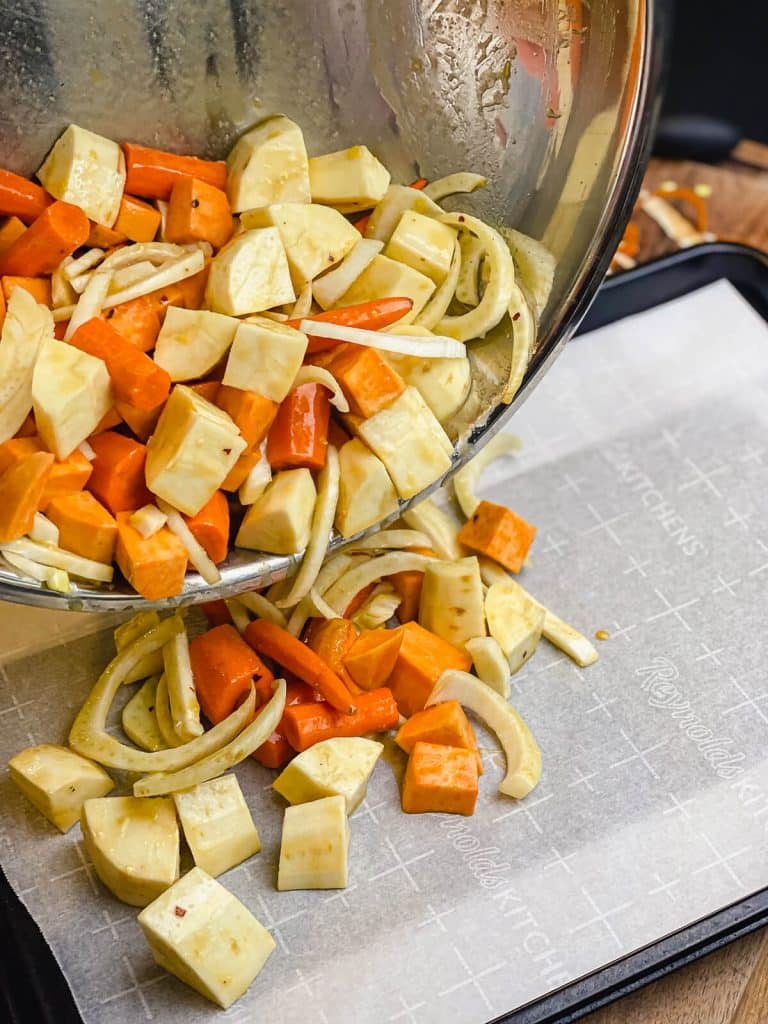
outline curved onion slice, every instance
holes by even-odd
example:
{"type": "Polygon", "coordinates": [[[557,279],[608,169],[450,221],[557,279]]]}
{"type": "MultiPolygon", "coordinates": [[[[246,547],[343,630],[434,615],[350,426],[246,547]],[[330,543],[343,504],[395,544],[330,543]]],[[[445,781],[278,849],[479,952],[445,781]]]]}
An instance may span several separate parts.
{"type": "Polygon", "coordinates": [[[327,620],[331,619],[338,618],[337,614],[324,599],[320,594],[315,586],[313,587],[308,595],[312,605],[312,611],[317,615],[327,620]]]}
{"type": "Polygon", "coordinates": [[[372,261],[384,246],[384,242],[374,239],[361,238],[338,266],[313,282],[312,287],[315,300],[322,309],[327,310],[336,304],[372,261]]]}
{"type": "Polygon", "coordinates": [[[167,748],[175,748],[180,746],[183,742],[174,729],[170,706],[167,678],[164,672],[159,678],[155,695],[155,718],[159,732],[167,748]]]}
{"type": "Polygon", "coordinates": [[[306,284],[299,294],[290,313],[290,318],[293,319],[301,318],[309,315],[312,307],[312,283],[306,284]]]}
{"type": "Polygon", "coordinates": [[[426,185],[423,190],[424,194],[434,201],[438,202],[450,195],[461,193],[470,193],[487,184],[487,178],[479,174],[471,172],[457,172],[438,179],[426,185]]]}
{"type": "Polygon", "coordinates": [[[32,378],[34,367],[42,340],[53,335],[53,323],[50,311],[45,306],[39,305],[25,289],[17,287],[11,291],[0,337],[0,443],[12,438],[32,409],[32,378]]]}
{"type": "Polygon", "coordinates": [[[2,550],[2,555],[5,561],[19,573],[29,578],[46,585],[48,589],[63,593],[70,593],[71,587],[69,575],[63,570],[41,565],[24,557],[10,553],[6,550],[2,550]]]}
{"type": "Polygon", "coordinates": [[[115,656],[103,672],[77,716],[69,735],[69,745],[77,752],[106,766],[138,773],[179,770],[213,753],[231,741],[250,721],[255,709],[255,691],[252,687],[248,698],[228,717],[198,738],[171,750],[149,752],[137,750],[120,742],[106,731],[106,719],[117,692],[136,665],[149,655],[162,648],[181,626],[177,617],[173,616],[128,645],[115,656]]]}
{"type": "Polygon", "coordinates": [[[495,459],[521,450],[522,444],[519,438],[505,433],[500,433],[491,438],[488,442],[467,464],[457,471],[453,478],[453,485],[456,498],[463,513],[468,519],[475,513],[480,500],[474,492],[482,473],[495,459]]]}
{"type": "Polygon", "coordinates": [[[147,261],[158,266],[171,260],[182,258],[192,252],[201,248],[197,245],[182,245],[173,243],[153,241],[144,243],[137,243],[117,249],[106,257],[102,264],[102,268],[116,269],[123,268],[147,261]]]}
{"type": "Polygon", "coordinates": [[[217,777],[249,756],[265,742],[278,726],[285,706],[286,684],[282,678],[276,681],[273,696],[253,721],[232,740],[213,754],[182,770],[170,774],[150,776],[135,782],[133,792],[136,797],[156,796],[188,788],[217,777]]]}
{"type": "Polygon", "coordinates": [[[465,648],[472,658],[475,671],[478,677],[506,700],[510,695],[510,666],[497,640],[489,636],[472,638],[465,643],[465,648]]]}
{"type": "Polygon", "coordinates": [[[490,277],[482,298],[476,307],[459,316],[445,316],[436,326],[436,331],[464,342],[474,338],[484,337],[486,333],[498,324],[506,312],[510,302],[515,281],[514,263],[508,246],[497,231],[470,214],[444,214],[439,220],[453,228],[469,230],[481,241],[485,249],[485,263],[489,270],[490,277]]]}
{"type": "Polygon", "coordinates": [[[247,609],[260,618],[266,619],[283,628],[286,626],[286,618],[282,611],[271,601],[267,597],[262,594],[254,592],[247,592],[238,595],[237,600],[247,609]]]}
{"type": "Polygon", "coordinates": [[[379,532],[348,543],[343,550],[348,553],[364,551],[372,551],[392,549],[404,549],[417,547],[430,548],[431,544],[430,538],[423,532],[416,530],[394,530],[380,530],[379,532]]]}
{"type": "Polygon", "coordinates": [[[239,633],[243,634],[250,623],[251,620],[245,607],[237,597],[225,598],[225,603],[234,624],[239,633]]]}
{"type": "Polygon", "coordinates": [[[300,368],[291,387],[295,388],[305,383],[318,383],[325,387],[332,392],[331,403],[340,413],[349,413],[349,405],[338,383],[329,370],[323,367],[311,365],[307,365],[300,368]]]}
{"type": "Polygon", "coordinates": [[[197,698],[194,677],[192,671],[187,633],[182,628],[163,646],[163,657],[174,732],[184,741],[189,741],[203,734],[203,728],[200,718],[200,708],[197,698]]]}
{"type": "Polygon", "coordinates": [[[338,501],[340,473],[338,453],[334,445],[328,445],[325,464],[319,474],[317,499],[315,505],[309,541],[298,572],[288,593],[276,603],[280,608],[293,607],[307,595],[315,584],[317,578],[328,550],[338,501]]]}
{"type": "Polygon", "coordinates": [[[350,569],[322,595],[338,617],[342,616],[353,598],[363,589],[371,583],[379,581],[383,578],[399,572],[408,571],[420,571],[436,560],[434,557],[399,551],[379,556],[350,569]]]}
{"type": "Polygon", "coordinates": [[[513,287],[509,311],[513,333],[513,350],[508,380],[499,400],[506,404],[511,402],[521,385],[533,352],[536,334],[535,321],[528,303],[521,288],[516,283],[513,287]]]}
{"type": "Polygon", "coordinates": [[[427,535],[429,539],[429,545],[436,553],[439,558],[455,561],[463,557],[469,552],[458,543],[459,526],[452,522],[450,517],[429,498],[403,513],[403,519],[410,527],[427,535]]]}
{"type": "Polygon", "coordinates": [[[478,238],[467,232],[460,232],[459,239],[461,251],[461,265],[455,293],[458,301],[469,306],[476,306],[480,300],[478,282],[480,267],[484,252],[484,247],[478,238]]]}
{"type": "Polygon", "coordinates": [[[71,258],[60,265],[60,271],[65,279],[74,285],[74,279],[90,271],[96,266],[103,261],[105,254],[104,250],[97,248],[90,248],[83,255],[75,259],[71,258]]]}
{"type": "MultiPolygon", "coordinates": [[[[72,310],[64,336],[64,341],[69,341],[77,329],[88,320],[99,316],[105,304],[111,280],[111,271],[102,271],[101,266],[92,276],[72,310]]],[[[56,311],[53,316],[56,320],[56,311]]]]}
{"type": "Polygon", "coordinates": [[[553,285],[556,271],[556,258],[541,242],[514,229],[503,227],[499,230],[506,241],[512,253],[515,264],[516,274],[525,292],[530,298],[531,310],[535,319],[539,320],[548,302],[553,285]]]}
{"type": "Polygon", "coordinates": [[[447,312],[455,293],[461,268],[461,249],[457,238],[454,247],[454,251],[449,269],[445,278],[416,318],[414,324],[431,330],[440,322],[447,312]]]}
{"type": "Polygon", "coordinates": [[[175,534],[185,547],[191,564],[208,584],[214,584],[219,582],[221,578],[219,571],[202,546],[193,535],[186,522],[178,511],[161,499],[157,498],[158,509],[167,517],[167,525],[170,531],[175,534]]]}
{"type": "Polygon", "coordinates": [[[107,583],[111,582],[114,572],[113,567],[105,563],[96,562],[63,549],[22,538],[0,546],[0,551],[17,555],[42,565],[62,570],[76,576],[94,581],[107,583]]]}
{"type": "Polygon", "coordinates": [[[205,267],[205,257],[202,249],[198,249],[193,252],[167,263],[158,268],[155,273],[132,285],[120,291],[109,296],[104,303],[103,308],[110,308],[140,297],[158,289],[167,287],[200,272],[205,267]]]}
{"type": "Polygon", "coordinates": [[[352,618],[353,623],[361,630],[370,629],[376,629],[384,626],[394,615],[402,600],[402,598],[389,583],[382,583],[372,592],[352,618]]]}
{"type": "MultiPolygon", "coordinates": [[[[317,608],[313,594],[321,595],[352,567],[369,560],[365,554],[355,555],[340,553],[328,560],[319,573],[312,590],[294,609],[289,619],[286,630],[297,637],[301,632],[308,618],[312,617],[317,608]]],[[[335,611],[332,617],[337,617],[335,611]]]]}
{"type": "Polygon", "coordinates": [[[475,713],[497,736],[506,756],[507,772],[499,787],[499,793],[520,799],[526,796],[539,782],[542,768],[541,752],[533,736],[519,713],[498,693],[469,673],[448,669],[439,678],[426,703],[427,707],[449,700],[455,700],[475,713]]]}
{"type": "Polygon", "coordinates": [[[428,338],[417,338],[378,331],[373,331],[320,321],[305,319],[300,322],[299,329],[308,336],[321,337],[408,355],[441,358],[459,357],[465,355],[464,347],[450,337],[435,336],[428,338]]]}

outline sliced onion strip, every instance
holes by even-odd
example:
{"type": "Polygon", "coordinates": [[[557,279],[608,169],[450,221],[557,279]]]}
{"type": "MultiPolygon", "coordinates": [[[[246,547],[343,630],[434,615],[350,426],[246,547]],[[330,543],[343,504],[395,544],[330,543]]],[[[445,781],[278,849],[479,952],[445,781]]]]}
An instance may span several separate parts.
{"type": "Polygon", "coordinates": [[[521,288],[515,283],[512,292],[512,297],[509,307],[509,313],[512,324],[513,338],[513,349],[508,379],[499,401],[507,404],[511,402],[521,385],[533,353],[536,335],[536,327],[534,317],[521,288]]]}
{"type": "Polygon", "coordinates": [[[175,534],[187,550],[190,563],[199,573],[206,583],[213,584],[218,583],[221,578],[219,571],[202,546],[194,536],[180,513],[170,505],[158,498],[158,506],[160,510],[167,518],[168,529],[175,534]]]}
{"type": "Polygon", "coordinates": [[[19,539],[0,546],[0,551],[20,556],[42,565],[63,570],[81,578],[108,583],[112,581],[114,573],[112,566],[85,558],[60,548],[26,539],[19,539]]]}
{"type": "Polygon", "coordinates": [[[268,620],[285,629],[286,623],[286,618],[282,611],[271,601],[265,595],[255,592],[248,592],[238,595],[237,601],[256,616],[268,620]]]}
{"type": "Polygon", "coordinates": [[[357,594],[370,584],[390,575],[405,571],[422,571],[430,564],[435,561],[434,557],[398,551],[389,553],[369,560],[365,563],[350,569],[322,595],[338,617],[343,615],[346,609],[357,594]]]}
{"type": "Polygon", "coordinates": [[[462,193],[470,193],[486,185],[488,179],[479,174],[471,172],[457,172],[435,180],[424,187],[423,193],[435,202],[439,202],[447,196],[462,193]]]}
{"type": "Polygon", "coordinates": [[[448,358],[465,356],[464,347],[451,337],[438,336],[430,338],[417,338],[377,331],[373,331],[325,322],[303,319],[298,329],[309,336],[326,338],[403,354],[430,358],[448,358]]]}
{"type": "Polygon", "coordinates": [[[485,469],[495,460],[506,455],[519,452],[522,446],[520,439],[507,433],[499,433],[490,439],[486,445],[465,465],[455,473],[452,481],[455,495],[463,514],[469,519],[474,514],[480,501],[475,492],[480,478],[485,469]]]}
{"type": "Polygon", "coordinates": [[[415,547],[422,547],[427,548],[431,547],[431,540],[425,533],[417,530],[383,530],[347,544],[343,547],[344,552],[349,553],[364,551],[374,551],[390,549],[405,549],[415,547]]]}
{"type": "Polygon", "coordinates": [[[315,300],[324,311],[336,304],[384,247],[384,243],[376,239],[362,238],[353,248],[336,268],[332,269],[312,283],[312,289],[315,300]]]}
{"type": "MultiPolygon", "coordinates": [[[[71,313],[64,337],[64,341],[69,341],[77,329],[89,320],[99,316],[104,308],[111,280],[111,272],[99,270],[92,275],[92,276],[71,313]]],[[[56,311],[53,318],[56,319],[56,311]]]]}
{"type": "Polygon", "coordinates": [[[416,318],[414,324],[430,330],[440,322],[447,312],[455,293],[461,268],[461,249],[458,240],[454,243],[454,251],[449,269],[445,278],[416,318]]]}
{"type": "Polygon", "coordinates": [[[294,380],[293,386],[294,388],[307,383],[318,383],[325,387],[332,392],[331,403],[340,413],[349,413],[349,405],[340,385],[327,368],[311,365],[307,365],[300,368],[294,380]]]}

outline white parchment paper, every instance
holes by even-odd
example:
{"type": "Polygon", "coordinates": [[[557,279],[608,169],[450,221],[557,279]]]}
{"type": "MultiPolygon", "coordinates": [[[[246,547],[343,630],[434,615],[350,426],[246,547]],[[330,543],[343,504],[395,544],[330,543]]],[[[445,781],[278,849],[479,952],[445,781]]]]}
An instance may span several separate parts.
{"type": "MultiPolygon", "coordinates": [[[[134,1024],[139,1020],[371,1024],[375,1022],[480,1022],[522,1005],[768,884],[768,684],[766,676],[768,593],[768,329],[730,286],[723,281],[676,302],[576,340],[513,423],[525,453],[491,468],[484,492],[539,525],[539,533],[524,583],[535,595],[590,634],[605,628],[611,635],[596,666],[582,671],[545,643],[514,681],[513,699],[540,741],[545,767],[540,787],[519,804],[494,793],[503,765],[492,739],[482,733],[486,768],[475,817],[404,816],[398,807],[397,763],[379,762],[364,806],[352,818],[351,879],[346,892],[279,893],[274,890],[283,802],[269,789],[271,774],[250,762],[237,772],[263,839],[263,852],[220,879],[272,930],[278,948],[246,997],[224,1015],[155,966],[139,932],[135,911],[110,898],[93,875],[77,828],[60,837],[3,778],[2,867],[47,937],[88,1024],[134,1024]]],[[[91,635],[45,651],[55,619],[1,606],[0,629],[5,659],[0,686],[0,755],[3,761],[30,742],[63,740],[77,708],[110,654],[109,634],[91,635]]]]}

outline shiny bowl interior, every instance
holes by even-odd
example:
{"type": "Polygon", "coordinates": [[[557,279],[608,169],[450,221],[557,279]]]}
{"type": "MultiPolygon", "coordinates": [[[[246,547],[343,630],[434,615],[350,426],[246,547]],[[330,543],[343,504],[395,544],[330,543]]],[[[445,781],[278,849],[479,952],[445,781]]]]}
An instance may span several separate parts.
{"type": "MultiPolygon", "coordinates": [[[[494,223],[512,225],[544,242],[559,261],[553,291],[540,323],[536,353],[517,398],[508,406],[498,402],[509,366],[513,340],[503,326],[471,347],[474,386],[454,425],[454,470],[491,436],[530,393],[578,323],[603,276],[639,186],[652,119],[661,46],[658,5],[649,0],[378,0],[111,0],[98,4],[75,0],[38,0],[23,7],[13,0],[0,0],[0,165],[24,174],[33,173],[62,129],[71,121],[114,138],[220,158],[243,129],[270,113],[283,112],[302,125],[310,155],[365,142],[401,182],[467,169],[487,175],[489,186],[456,204],[494,223]]],[[[221,597],[276,581],[290,572],[298,559],[233,550],[216,587],[189,573],[182,596],[156,604],[170,606],[221,597]]],[[[122,584],[110,590],[79,586],[69,595],[56,594],[0,568],[0,598],[48,607],[112,611],[149,604],[122,584]]]]}

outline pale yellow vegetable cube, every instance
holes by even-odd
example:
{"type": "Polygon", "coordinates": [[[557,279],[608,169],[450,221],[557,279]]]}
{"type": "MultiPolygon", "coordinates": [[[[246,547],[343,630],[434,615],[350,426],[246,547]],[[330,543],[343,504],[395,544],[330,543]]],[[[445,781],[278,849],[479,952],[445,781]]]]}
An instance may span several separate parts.
{"type": "Polygon", "coordinates": [[[112,226],[117,218],[125,181],[124,161],[120,147],[116,142],[71,123],[59,138],[37,172],[37,177],[47,191],[57,199],[79,206],[91,220],[108,227],[112,226]]]}
{"type": "Polygon", "coordinates": [[[410,210],[403,213],[385,249],[384,254],[409,266],[427,276],[437,284],[441,283],[447,275],[452,260],[457,233],[451,228],[428,216],[410,210]]]}
{"type": "Polygon", "coordinates": [[[138,746],[147,751],[166,749],[166,744],[160,731],[155,711],[158,682],[158,676],[153,676],[146,681],[126,704],[123,710],[121,718],[123,730],[128,738],[138,746]]]}
{"type": "Polygon", "coordinates": [[[477,556],[469,556],[453,562],[435,561],[425,568],[419,610],[419,624],[461,650],[470,639],[486,636],[486,627],[483,588],[477,556]]]}
{"type": "MultiPolygon", "coordinates": [[[[447,423],[463,405],[469,394],[471,386],[471,366],[468,357],[446,358],[425,358],[410,355],[382,352],[383,359],[409,384],[415,386],[440,423],[447,423]]],[[[402,328],[402,333],[407,335],[431,337],[433,332],[409,325],[402,328]]],[[[393,330],[401,332],[397,325],[393,330]]]]}
{"type": "Polygon", "coordinates": [[[397,493],[382,461],[360,439],[352,439],[339,449],[339,466],[340,470],[339,495],[335,518],[335,527],[343,537],[350,537],[383,519],[398,509],[397,493]]]}
{"type": "Polygon", "coordinates": [[[214,877],[226,871],[260,851],[261,847],[260,838],[235,775],[225,775],[189,789],[175,792],[173,798],[186,840],[197,866],[214,877]]]}
{"type": "Polygon", "coordinates": [[[277,888],[281,891],[304,889],[322,889],[345,888],[348,880],[348,853],[350,834],[345,799],[341,794],[289,807],[285,811],[281,843],[277,888]]]}
{"type": "Polygon", "coordinates": [[[156,963],[223,1009],[230,1006],[245,993],[275,948],[275,943],[270,934],[239,900],[199,867],[195,867],[139,914],[138,920],[156,963]]]}
{"type": "Polygon", "coordinates": [[[273,788],[293,805],[305,803],[330,796],[344,797],[347,814],[351,814],[364,799],[369,779],[384,748],[381,743],[360,737],[336,737],[315,744],[295,757],[281,773],[273,784],[273,788]]]}
{"type": "Polygon", "coordinates": [[[11,779],[32,804],[62,832],[66,832],[79,820],[83,803],[89,799],[104,796],[114,788],[113,780],[100,766],[65,747],[46,744],[41,744],[25,749],[11,759],[8,766],[11,779]]]}
{"type": "Polygon", "coordinates": [[[287,555],[303,551],[308,545],[317,493],[310,471],[305,468],[278,472],[260,497],[248,508],[235,541],[236,546],[270,553],[287,555]]]}
{"type": "Polygon", "coordinates": [[[173,801],[169,798],[142,798],[123,796],[87,800],[82,807],[81,826],[86,849],[100,880],[120,900],[134,906],[145,906],[167,889],[179,877],[179,833],[173,801]]]}
{"type": "Polygon", "coordinates": [[[303,136],[300,127],[285,116],[275,116],[267,119],[246,132],[235,144],[227,160],[227,193],[233,214],[270,204],[288,202],[309,203],[310,197],[308,162],[303,136]]]}
{"type": "Polygon", "coordinates": [[[299,291],[321,273],[340,261],[360,240],[360,234],[349,221],[335,209],[317,204],[284,203],[271,205],[262,209],[243,213],[241,221],[246,229],[272,227],[278,230],[285,250],[294,286],[299,291]]]}
{"type": "Polygon", "coordinates": [[[411,322],[425,306],[435,289],[435,283],[427,276],[402,263],[380,254],[376,255],[336,305],[342,307],[389,297],[409,297],[413,303],[411,311],[389,330],[396,332],[399,326],[411,322]]]}
{"type": "Polygon", "coordinates": [[[389,240],[403,213],[410,209],[429,217],[441,217],[445,211],[421,191],[408,186],[390,185],[384,197],[375,207],[366,226],[365,237],[385,242],[389,240]]]}
{"type": "Polygon", "coordinates": [[[508,579],[494,583],[489,587],[485,597],[485,611],[490,635],[497,641],[509,663],[511,674],[517,672],[534,653],[542,634],[546,612],[544,608],[533,599],[514,580],[508,579]]]}
{"type": "Polygon", "coordinates": [[[215,311],[233,316],[238,316],[264,311],[272,307],[296,301],[285,251],[277,228],[264,228],[243,231],[222,248],[211,262],[206,293],[208,305],[215,311]]]}
{"type": "Polygon", "coordinates": [[[32,398],[37,430],[45,446],[61,460],[67,458],[92,432],[113,405],[110,377],[104,362],[62,341],[47,337],[41,344],[32,379],[32,398]]]}
{"type": "Polygon", "coordinates": [[[447,435],[417,390],[410,385],[402,395],[387,407],[359,424],[358,431],[361,438],[383,463],[401,498],[410,498],[437,479],[450,468],[452,445],[447,435]]]}
{"type": "Polygon", "coordinates": [[[309,176],[312,201],[334,206],[344,213],[370,208],[380,201],[386,192],[390,182],[390,173],[365,146],[355,146],[348,149],[309,159],[309,176]]]}
{"type": "Polygon", "coordinates": [[[148,444],[145,475],[148,486],[153,493],[187,515],[196,515],[213,495],[247,446],[235,424],[226,413],[186,386],[178,384],[172,391],[148,444]]]}
{"type": "Polygon", "coordinates": [[[302,364],[307,347],[307,336],[299,331],[278,322],[262,317],[254,318],[238,324],[227,362],[223,380],[223,385],[256,392],[278,403],[286,397],[302,364]]]}
{"type": "Polygon", "coordinates": [[[169,306],[158,337],[153,356],[155,362],[168,372],[173,382],[199,379],[206,375],[226,353],[233,341],[239,322],[235,318],[205,310],[189,310],[181,307],[169,306]]]}

